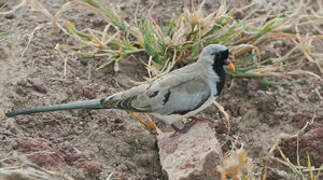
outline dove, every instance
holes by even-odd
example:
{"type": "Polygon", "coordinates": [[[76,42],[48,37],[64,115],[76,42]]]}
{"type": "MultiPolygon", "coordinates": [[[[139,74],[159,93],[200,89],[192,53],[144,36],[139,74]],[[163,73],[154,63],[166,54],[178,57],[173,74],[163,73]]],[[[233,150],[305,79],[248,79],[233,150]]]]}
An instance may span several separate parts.
{"type": "Polygon", "coordinates": [[[174,125],[174,123],[185,118],[191,117],[203,110],[212,104],[214,100],[218,97],[225,84],[225,72],[223,66],[227,65],[235,72],[235,68],[228,58],[229,54],[229,49],[223,45],[215,44],[211,44],[203,48],[196,62],[176,70],[170,72],[152,81],[136,86],[124,91],[109,96],[96,99],[74,102],[49,106],[44,106],[21,110],[14,110],[6,113],[6,117],[12,117],[17,115],[28,114],[43,112],[79,109],[119,109],[134,112],[149,113],[173,127],[177,131],[181,130],[174,125]]]}

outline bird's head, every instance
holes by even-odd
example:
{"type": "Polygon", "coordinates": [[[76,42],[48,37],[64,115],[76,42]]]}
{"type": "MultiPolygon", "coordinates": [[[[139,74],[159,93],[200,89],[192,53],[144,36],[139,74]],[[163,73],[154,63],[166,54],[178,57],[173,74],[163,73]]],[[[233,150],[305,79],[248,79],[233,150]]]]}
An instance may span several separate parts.
{"type": "Polygon", "coordinates": [[[208,65],[211,65],[215,67],[221,67],[224,65],[228,65],[234,72],[235,70],[235,68],[228,58],[229,54],[229,52],[228,48],[222,45],[216,44],[211,44],[203,48],[203,49],[199,57],[199,61],[208,65]]]}

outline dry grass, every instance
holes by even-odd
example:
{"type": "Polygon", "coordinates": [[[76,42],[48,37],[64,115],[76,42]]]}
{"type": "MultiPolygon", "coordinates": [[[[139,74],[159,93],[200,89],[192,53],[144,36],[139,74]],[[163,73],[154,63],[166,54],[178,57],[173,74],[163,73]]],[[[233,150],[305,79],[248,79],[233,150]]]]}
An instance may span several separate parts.
{"type": "Polygon", "coordinates": [[[53,16],[36,0],[24,0],[14,8],[10,13],[23,6],[28,5],[35,10],[40,11],[49,18],[49,22],[38,27],[35,31],[47,25],[53,25],[72,37],[79,43],[75,46],[57,44],[56,49],[61,52],[68,51],[63,57],[67,61],[67,54],[89,57],[104,56],[107,60],[100,68],[113,64],[115,65],[115,70],[118,70],[118,62],[132,55],[143,54],[149,56],[149,61],[146,65],[150,79],[171,71],[177,63],[187,64],[196,60],[201,49],[206,45],[216,43],[228,46],[231,52],[230,58],[234,61],[237,68],[236,73],[226,67],[226,72],[233,77],[263,78],[262,82],[271,85],[277,85],[289,84],[292,82],[277,82],[267,81],[266,77],[300,74],[311,75],[321,80],[323,54],[314,51],[313,42],[317,40],[322,40],[323,36],[319,34],[313,35],[306,33],[301,34],[298,29],[306,25],[321,33],[320,25],[322,24],[323,16],[322,12],[323,8],[321,1],[317,1],[319,9],[315,10],[310,6],[311,1],[299,1],[298,9],[278,14],[270,12],[263,15],[255,14],[266,9],[258,4],[251,4],[242,8],[229,10],[225,0],[222,0],[221,6],[217,11],[206,15],[203,10],[203,3],[190,9],[184,9],[182,14],[172,18],[167,25],[157,22],[149,13],[146,19],[138,20],[137,16],[132,24],[120,16],[120,9],[112,5],[93,0],[73,1],[67,3],[53,16]],[[64,11],[71,6],[77,6],[97,12],[107,22],[103,31],[87,28],[79,30],[73,23],[61,17],[64,11]],[[278,54],[277,58],[262,59],[263,47],[270,42],[278,41],[284,39],[288,39],[294,43],[294,47],[284,54],[278,54]],[[317,73],[301,70],[306,60],[314,64],[317,68],[317,73]],[[234,12],[251,11],[241,19],[234,18],[234,12]],[[297,33],[285,33],[289,31],[294,31],[297,33]]]}
{"type": "MultiPolygon", "coordinates": [[[[64,74],[66,74],[66,68],[69,54],[88,57],[105,57],[106,61],[100,68],[113,64],[118,71],[118,62],[129,56],[140,54],[148,56],[149,61],[146,65],[148,73],[147,81],[153,79],[172,70],[177,63],[186,64],[194,62],[197,58],[199,53],[204,46],[215,43],[226,45],[231,51],[230,57],[236,65],[236,73],[226,67],[226,72],[235,78],[262,78],[262,82],[269,85],[285,85],[293,82],[279,82],[269,81],[267,77],[281,77],[298,74],[310,75],[322,81],[322,65],[323,53],[317,51],[313,45],[315,41],[323,40],[323,34],[321,26],[323,22],[323,8],[322,1],[317,1],[318,5],[316,11],[311,7],[311,1],[300,0],[298,8],[279,14],[270,12],[258,16],[257,12],[264,11],[264,7],[254,4],[238,9],[229,9],[224,0],[218,10],[210,14],[205,14],[203,10],[203,3],[198,6],[183,10],[181,14],[171,19],[167,25],[157,22],[149,13],[146,19],[139,20],[135,17],[135,22],[128,22],[121,16],[120,9],[108,4],[102,4],[95,0],[71,1],[65,4],[54,16],[36,0],[23,0],[9,12],[0,12],[0,15],[9,14],[24,6],[28,6],[43,13],[49,19],[48,23],[39,25],[31,34],[27,48],[33,37],[34,32],[44,27],[53,25],[75,39],[77,45],[73,46],[62,44],[57,44],[56,48],[60,55],[64,58],[65,64],[64,74]],[[62,13],[71,6],[77,6],[94,11],[104,18],[106,25],[103,31],[87,28],[78,30],[74,23],[62,18],[62,13]],[[282,54],[276,53],[277,57],[261,58],[267,44],[282,40],[289,40],[294,46],[282,54]],[[316,70],[312,72],[303,70],[304,65],[309,62],[315,66],[316,70]],[[234,18],[234,12],[251,12],[241,19],[234,18]],[[318,34],[305,33],[298,30],[306,26],[314,30],[318,34]]],[[[268,161],[273,160],[287,166],[301,179],[305,179],[308,173],[311,180],[318,180],[323,167],[317,168],[312,167],[309,157],[307,166],[295,165],[291,163],[279,147],[280,139],[268,154],[268,161]],[[278,158],[273,156],[273,151],[278,151],[282,158],[278,158]]],[[[234,157],[238,158],[238,167],[241,168],[245,166],[247,156],[243,150],[239,150],[234,157]]],[[[266,167],[261,178],[266,179],[266,167]]],[[[269,51],[276,52],[274,48],[269,51]]]]}
{"type": "MultiPolygon", "coordinates": [[[[274,161],[279,163],[283,165],[289,169],[294,173],[294,177],[290,177],[290,175],[287,175],[286,179],[296,178],[296,177],[301,180],[319,180],[321,176],[321,172],[323,169],[323,165],[319,166],[318,168],[311,165],[311,160],[308,153],[306,153],[307,160],[307,164],[305,165],[301,165],[300,161],[299,148],[299,136],[302,135],[307,127],[314,122],[314,117],[313,119],[305,124],[305,126],[294,135],[286,134],[284,133],[280,134],[272,147],[269,151],[266,158],[265,159],[265,164],[266,164],[263,170],[262,177],[263,180],[266,180],[267,174],[267,170],[268,166],[267,165],[269,161],[274,161]],[[279,145],[281,143],[282,139],[290,139],[292,138],[296,138],[297,142],[296,154],[297,156],[297,162],[295,163],[291,162],[289,159],[282,150],[279,145]],[[275,150],[279,153],[280,157],[276,157],[274,154],[275,150]]],[[[279,172],[275,172],[278,173],[279,175],[279,172]]]]}
{"type": "Polygon", "coordinates": [[[6,179],[55,179],[70,180],[74,180],[74,178],[67,174],[61,173],[62,172],[50,171],[45,169],[37,166],[35,165],[29,164],[27,165],[18,166],[6,167],[1,167],[0,170],[0,176],[5,178],[6,179]]]}
{"type": "Polygon", "coordinates": [[[222,164],[217,166],[217,170],[221,175],[221,180],[255,180],[256,178],[254,170],[254,165],[251,159],[247,156],[247,151],[243,148],[243,144],[239,144],[236,138],[236,141],[232,144],[232,148],[230,152],[227,152],[222,163],[222,164]],[[241,146],[238,149],[237,145],[241,146]]]}
{"type": "MultiPolygon", "coordinates": [[[[80,47],[71,47],[63,46],[75,54],[88,57],[99,56],[107,56],[108,61],[99,68],[102,68],[113,63],[117,66],[118,62],[128,56],[140,53],[149,56],[149,61],[146,65],[148,70],[149,78],[157,77],[172,70],[178,62],[185,64],[191,63],[197,59],[199,53],[204,46],[215,43],[227,45],[231,51],[231,57],[238,67],[236,73],[227,68],[226,71],[234,77],[261,78],[273,76],[284,76],[292,74],[302,74],[311,75],[321,80],[320,76],[311,72],[300,70],[306,59],[315,65],[320,73],[322,73],[322,68],[319,60],[322,54],[313,52],[312,40],[323,39],[323,37],[319,35],[300,34],[298,29],[305,25],[311,25],[314,29],[318,29],[322,19],[323,15],[317,13],[321,10],[314,11],[310,6],[310,2],[300,1],[299,8],[291,12],[287,12],[278,15],[268,14],[261,16],[254,17],[250,14],[240,20],[233,18],[234,13],[240,9],[233,9],[229,10],[224,0],[221,5],[218,11],[207,15],[203,14],[203,3],[196,7],[192,7],[192,10],[184,9],[182,14],[171,19],[168,25],[164,25],[155,21],[153,17],[149,14],[145,20],[140,20],[131,25],[120,16],[120,10],[111,5],[101,4],[93,0],[85,0],[84,2],[74,1],[66,3],[62,8],[54,17],[54,24],[66,33],[70,35],[80,42],[80,47]],[[60,18],[64,10],[70,6],[80,6],[84,8],[92,10],[103,16],[107,24],[103,32],[88,28],[78,30],[73,23],[60,18]],[[284,54],[279,54],[279,58],[275,58],[261,59],[262,50],[262,46],[268,42],[277,41],[275,40],[288,39],[292,41],[295,45],[290,51],[284,54]],[[286,33],[282,33],[283,30],[296,30],[296,34],[286,33]]],[[[242,8],[249,9],[254,8],[261,12],[261,8],[254,4],[242,8]]],[[[268,84],[288,84],[288,82],[274,82],[263,80],[262,82],[268,84]]],[[[322,9],[322,5],[318,6],[322,9]]]]}
{"type": "MultiPolygon", "coordinates": [[[[271,160],[279,163],[290,169],[298,179],[305,180],[309,180],[307,179],[314,180],[319,180],[322,174],[321,175],[321,171],[323,170],[323,164],[322,166],[317,168],[311,165],[311,160],[308,153],[306,154],[307,160],[307,165],[302,165],[297,162],[297,165],[296,165],[289,160],[280,147],[279,144],[275,144],[275,145],[271,152],[270,151],[269,159],[271,160]],[[274,150],[278,151],[281,157],[276,157],[272,154],[274,151],[274,150]]],[[[267,175],[267,166],[265,166],[265,167],[262,179],[264,179],[265,180],[267,175]]],[[[286,177],[285,178],[289,179],[292,177],[286,177]]],[[[299,158],[299,154],[298,157],[296,158],[299,158]]]]}
{"type": "Polygon", "coordinates": [[[287,168],[275,167],[271,168],[271,171],[279,176],[284,179],[316,180],[319,180],[322,175],[320,171],[323,171],[323,164],[319,168],[312,166],[311,160],[308,153],[306,154],[307,160],[307,165],[301,165],[299,161],[299,157],[298,148],[297,149],[297,163],[292,163],[282,150],[279,145],[282,139],[286,139],[293,138],[297,137],[298,142],[298,136],[304,131],[308,124],[295,135],[282,134],[278,137],[276,141],[264,159],[264,168],[262,168],[262,172],[257,172],[254,167],[253,160],[247,156],[247,152],[243,147],[238,141],[237,138],[232,145],[232,150],[226,153],[225,157],[221,165],[217,166],[217,170],[221,173],[221,180],[252,180],[259,179],[266,180],[267,178],[269,165],[268,165],[270,161],[277,162],[287,168]],[[274,156],[275,152],[279,153],[280,157],[274,156]],[[289,170],[294,173],[285,173],[289,170]],[[237,145],[241,146],[238,149],[237,145]]]}
{"type": "Polygon", "coordinates": [[[309,154],[301,155],[307,158],[307,164],[303,165],[300,163],[299,144],[299,137],[303,135],[308,126],[314,123],[314,117],[304,125],[304,127],[294,134],[289,134],[283,133],[279,134],[273,145],[264,158],[263,157],[264,162],[263,167],[261,170],[263,172],[257,172],[256,168],[254,167],[253,160],[248,156],[246,151],[237,136],[233,142],[231,150],[224,155],[224,159],[221,165],[217,166],[217,170],[221,173],[221,180],[253,180],[257,179],[266,180],[268,174],[269,162],[277,162],[285,167],[284,168],[277,166],[271,168],[272,173],[277,174],[280,178],[287,179],[314,180],[319,180],[322,175],[323,165],[316,167],[312,166],[311,160],[309,154]],[[286,140],[291,138],[296,139],[297,143],[296,154],[297,155],[296,162],[292,162],[280,147],[280,145],[283,139],[286,140]],[[290,170],[293,173],[285,173],[290,170]],[[280,157],[276,157],[278,153],[280,157]]]}

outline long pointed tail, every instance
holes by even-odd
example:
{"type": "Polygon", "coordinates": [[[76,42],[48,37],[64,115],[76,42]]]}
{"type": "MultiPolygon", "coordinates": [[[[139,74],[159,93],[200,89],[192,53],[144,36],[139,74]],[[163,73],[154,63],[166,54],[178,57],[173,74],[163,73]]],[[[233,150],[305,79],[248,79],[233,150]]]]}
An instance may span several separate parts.
{"type": "Polygon", "coordinates": [[[7,118],[8,117],[12,117],[17,115],[28,114],[43,112],[56,111],[64,110],[81,109],[104,109],[107,107],[103,107],[101,104],[101,102],[108,99],[109,97],[107,98],[103,98],[90,100],[84,101],[79,101],[65,104],[61,104],[50,106],[45,106],[28,109],[20,110],[14,110],[6,113],[7,118]]]}

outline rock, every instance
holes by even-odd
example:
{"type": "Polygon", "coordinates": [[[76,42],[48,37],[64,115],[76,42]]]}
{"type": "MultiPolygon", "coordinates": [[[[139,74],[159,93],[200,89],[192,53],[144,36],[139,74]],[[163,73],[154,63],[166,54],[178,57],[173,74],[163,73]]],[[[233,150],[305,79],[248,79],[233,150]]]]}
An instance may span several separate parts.
{"type": "Polygon", "coordinates": [[[179,134],[174,137],[170,137],[174,132],[159,134],[157,138],[159,149],[160,160],[162,167],[163,172],[167,174],[169,180],[200,180],[198,179],[205,180],[215,180],[218,176],[220,179],[220,175],[215,168],[223,161],[222,151],[219,143],[214,134],[214,131],[210,127],[207,122],[197,122],[187,133],[183,134],[179,134]]]}
{"type": "Polygon", "coordinates": [[[15,15],[12,13],[8,14],[7,13],[4,17],[7,19],[11,19],[10,20],[15,18],[15,15]]]}
{"type": "Polygon", "coordinates": [[[47,90],[44,83],[38,78],[33,78],[35,79],[28,80],[28,81],[31,85],[32,88],[38,92],[45,94],[47,93],[47,90]]]}
{"type": "Polygon", "coordinates": [[[142,153],[140,154],[135,154],[134,157],[134,161],[135,161],[137,165],[144,167],[147,167],[152,165],[153,161],[153,160],[155,157],[153,153],[142,153]]]}
{"type": "Polygon", "coordinates": [[[15,90],[15,92],[19,95],[23,97],[27,95],[27,90],[26,89],[21,87],[17,87],[15,90]]]}
{"type": "MultiPolygon", "coordinates": [[[[2,48],[0,48],[0,59],[7,59],[8,57],[8,55],[6,51],[2,48]]],[[[0,33],[2,32],[1,30],[0,33]]]]}
{"type": "Polygon", "coordinates": [[[87,66],[89,61],[89,58],[85,57],[81,57],[79,60],[80,62],[83,66],[87,66]]]}
{"type": "Polygon", "coordinates": [[[97,91],[97,87],[95,86],[87,85],[89,86],[83,87],[83,96],[89,99],[93,99],[96,98],[97,91]]]}

